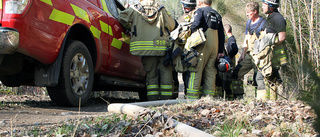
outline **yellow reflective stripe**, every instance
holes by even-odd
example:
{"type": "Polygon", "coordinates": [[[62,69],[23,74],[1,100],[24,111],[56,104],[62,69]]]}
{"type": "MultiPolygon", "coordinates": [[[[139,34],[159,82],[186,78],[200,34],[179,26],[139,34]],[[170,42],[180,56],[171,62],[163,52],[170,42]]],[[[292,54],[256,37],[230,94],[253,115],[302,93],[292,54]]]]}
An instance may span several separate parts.
{"type": "Polygon", "coordinates": [[[217,95],[216,92],[217,91],[208,90],[203,91],[206,93],[204,94],[213,95],[217,95]]]}
{"type": "Polygon", "coordinates": [[[130,44],[130,51],[145,50],[151,50],[156,51],[154,50],[162,51],[160,50],[165,50],[168,48],[165,46],[154,46],[154,42],[152,41],[136,41],[131,43],[130,44]]]}
{"type": "MultiPolygon", "coordinates": [[[[202,41],[203,40],[199,38],[201,37],[197,37],[196,40],[194,40],[189,46],[193,46],[197,44],[195,43],[198,43],[202,41]]],[[[188,47],[190,48],[192,47],[188,47]]]]}
{"type": "Polygon", "coordinates": [[[107,29],[109,29],[109,25],[100,20],[100,24],[102,32],[106,32],[105,33],[109,34],[109,30],[107,29]]]}
{"type": "Polygon", "coordinates": [[[166,46],[133,46],[135,47],[130,47],[130,51],[145,50],[161,51],[165,51],[166,50],[166,46]]]}
{"type": "Polygon", "coordinates": [[[284,54],[284,49],[279,49],[275,51],[275,54],[279,54],[280,53],[284,54]]]}
{"type": "Polygon", "coordinates": [[[84,20],[90,23],[90,21],[89,16],[87,12],[81,8],[75,5],[71,4],[70,4],[74,11],[75,15],[84,20]]]}
{"type": "Polygon", "coordinates": [[[105,0],[101,0],[101,5],[102,3],[103,9],[104,11],[111,15],[111,13],[109,11],[105,0]]]}
{"type": "Polygon", "coordinates": [[[147,87],[148,91],[150,89],[154,89],[160,87],[157,85],[148,85],[147,87]]]}
{"type": "Polygon", "coordinates": [[[199,98],[200,92],[199,90],[189,89],[187,89],[187,98],[195,99],[199,98]]]}
{"type": "Polygon", "coordinates": [[[124,42],[128,44],[130,44],[130,37],[122,32],[123,43],[124,42]]]}
{"type": "Polygon", "coordinates": [[[2,8],[2,0],[0,0],[0,11],[2,8]]]}
{"type": "Polygon", "coordinates": [[[118,49],[121,49],[123,42],[115,38],[114,37],[112,42],[111,45],[112,46],[118,49]]]}
{"type": "Polygon", "coordinates": [[[100,39],[101,31],[96,28],[97,27],[92,26],[91,25],[90,30],[94,36],[95,37],[99,39],[100,39]]]}
{"type": "Polygon", "coordinates": [[[187,89],[187,93],[198,94],[199,92],[199,90],[191,89],[187,89]]]}
{"type": "Polygon", "coordinates": [[[280,60],[281,61],[288,59],[286,57],[285,55],[285,57],[281,57],[280,60]]]}
{"type": "Polygon", "coordinates": [[[159,92],[157,91],[148,91],[147,94],[147,96],[154,95],[159,95],[159,92]]]}
{"type": "Polygon", "coordinates": [[[111,26],[109,26],[109,35],[113,36],[113,31],[111,26]]]}
{"type": "Polygon", "coordinates": [[[54,21],[55,21],[69,25],[73,25],[71,24],[74,22],[75,16],[72,15],[58,10],[57,9],[53,9],[53,10],[49,18],[50,19],[54,21]]]}
{"type": "MultiPolygon", "coordinates": [[[[40,0],[43,2],[49,5],[53,6],[52,1],[50,0],[40,0]]],[[[1,8],[2,6],[2,0],[1,1],[1,8]]]]}
{"type": "Polygon", "coordinates": [[[100,24],[102,31],[112,36],[113,36],[113,31],[111,26],[106,23],[102,21],[100,21],[100,24]]]}
{"type": "Polygon", "coordinates": [[[190,78],[188,87],[191,89],[193,89],[194,85],[195,73],[193,72],[190,73],[190,77],[189,80],[190,78]]]}
{"type": "Polygon", "coordinates": [[[172,85],[161,85],[161,89],[172,89],[172,85]]]}
{"type": "Polygon", "coordinates": [[[153,41],[137,41],[130,43],[130,46],[141,45],[153,45],[153,41]]]}

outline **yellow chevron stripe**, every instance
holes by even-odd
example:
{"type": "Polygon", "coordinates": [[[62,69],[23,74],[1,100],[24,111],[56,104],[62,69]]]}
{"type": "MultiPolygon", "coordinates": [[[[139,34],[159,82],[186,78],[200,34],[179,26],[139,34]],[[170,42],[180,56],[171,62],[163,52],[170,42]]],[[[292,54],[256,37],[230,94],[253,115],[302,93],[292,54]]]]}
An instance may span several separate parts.
{"type": "Polygon", "coordinates": [[[111,26],[109,26],[109,35],[113,36],[113,31],[111,26]]]}
{"type": "Polygon", "coordinates": [[[95,37],[99,39],[100,39],[101,31],[95,27],[93,25],[92,27],[91,25],[90,30],[94,36],[95,37]]]}
{"type": "Polygon", "coordinates": [[[106,33],[112,36],[113,36],[112,26],[111,28],[111,26],[107,24],[102,21],[100,21],[101,30],[106,33]]]}
{"type": "Polygon", "coordinates": [[[69,25],[72,25],[73,22],[75,18],[76,17],[72,15],[58,10],[57,9],[53,9],[53,10],[49,18],[50,19],[54,21],[55,21],[69,25]]]}
{"type": "Polygon", "coordinates": [[[114,37],[112,42],[111,45],[112,46],[118,49],[121,49],[123,42],[115,38],[114,37]]]}
{"type": "Polygon", "coordinates": [[[109,30],[109,25],[100,20],[100,24],[102,32],[104,32],[108,34],[109,34],[108,28],[109,30]]]}
{"type": "Polygon", "coordinates": [[[75,15],[84,20],[88,22],[89,24],[90,22],[90,21],[88,13],[84,10],[77,6],[72,4],[70,4],[74,11],[75,15]]]}
{"type": "MultiPolygon", "coordinates": [[[[49,5],[53,6],[52,1],[50,0],[40,0],[43,2],[49,5]]],[[[2,0],[1,1],[1,8],[2,6],[2,0]]]]}

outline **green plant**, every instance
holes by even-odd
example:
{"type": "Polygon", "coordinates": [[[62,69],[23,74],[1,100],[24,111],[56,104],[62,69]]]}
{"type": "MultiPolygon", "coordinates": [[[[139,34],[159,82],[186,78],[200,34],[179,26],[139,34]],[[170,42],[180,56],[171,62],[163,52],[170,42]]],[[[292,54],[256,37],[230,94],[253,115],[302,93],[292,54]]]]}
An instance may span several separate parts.
{"type": "Polygon", "coordinates": [[[1,85],[0,88],[0,94],[11,95],[16,95],[16,92],[13,91],[12,88],[1,85]]]}
{"type": "Polygon", "coordinates": [[[240,135],[240,131],[245,127],[244,122],[242,121],[237,122],[236,120],[232,120],[226,119],[223,123],[219,123],[218,126],[218,131],[220,131],[221,135],[221,136],[236,137],[240,135]]]}
{"type": "Polygon", "coordinates": [[[74,131],[75,125],[71,124],[65,124],[61,126],[56,129],[55,132],[56,135],[62,135],[67,134],[65,135],[72,134],[72,131],[74,131]]]}
{"type": "Polygon", "coordinates": [[[29,135],[38,136],[40,135],[40,131],[42,131],[38,128],[40,127],[36,127],[34,128],[30,131],[29,135]]]}

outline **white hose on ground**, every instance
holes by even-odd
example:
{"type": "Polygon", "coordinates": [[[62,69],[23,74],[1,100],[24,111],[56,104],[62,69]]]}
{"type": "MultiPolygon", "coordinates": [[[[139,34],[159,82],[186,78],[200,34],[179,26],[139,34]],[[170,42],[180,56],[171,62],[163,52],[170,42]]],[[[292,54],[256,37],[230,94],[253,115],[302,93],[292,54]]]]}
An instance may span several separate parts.
{"type": "Polygon", "coordinates": [[[166,105],[170,105],[182,103],[187,103],[196,101],[197,100],[185,99],[179,99],[175,100],[166,100],[150,101],[144,102],[128,103],[130,104],[139,106],[144,107],[159,106],[166,105]]]}
{"type": "MultiPolygon", "coordinates": [[[[169,105],[166,103],[174,103],[174,99],[173,101],[162,101],[164,102],[158,101],[151,101],[151,103],[149,102],[141,102],[136,105],[132,104],[128,104],[114,103],[109,105],[108,108],[108,112],[110,112],[122,114],[126,114],[133,117],[137,118],[140,115],[145,113],[146,112],[151,111],[151,110],[137,105],[141,105],[152,104],[154,105],[161,106],[160,104],[163,103],[162,106],[165,102],[165,104],[169,105]]],[[[182,123],[175,120],[174,119],[175,125],[175,130],[183,136],[186,137],[198,137],[196,136],[203,137],[213,137],[213,135],[211,135],[200,130],[187,125],[182,123]]],[[[179,101],[176,101],[176,103],[179,103],[179,101]]]]}

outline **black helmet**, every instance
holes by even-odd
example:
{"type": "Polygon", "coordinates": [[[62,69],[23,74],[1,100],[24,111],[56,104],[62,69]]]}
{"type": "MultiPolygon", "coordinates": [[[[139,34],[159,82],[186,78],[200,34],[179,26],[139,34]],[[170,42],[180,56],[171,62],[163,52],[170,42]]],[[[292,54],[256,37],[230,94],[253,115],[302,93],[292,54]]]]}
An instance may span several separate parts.
{"type": "Polygon", "coordinates": [[[196,5],[196,0],[181,0],[181,2],[183,6],[184,7],[188,8],[195,9],[196,5]]]}
{"type": "Polygon", "coordinates": [[[262,0],[262,2],[268,4],[268,6],[274,8],[278,8],[280,4],[280,0],[262,0]]]}
{"type": "Polygon", "coordinates": [[[225,56],[224,57],[220,57],[217,62],[216,65],[217,69],[219,70],[217,71],[224,72],[229,72],[231,69],[231,64],[230,66],[231,59],[225,56]]]}

